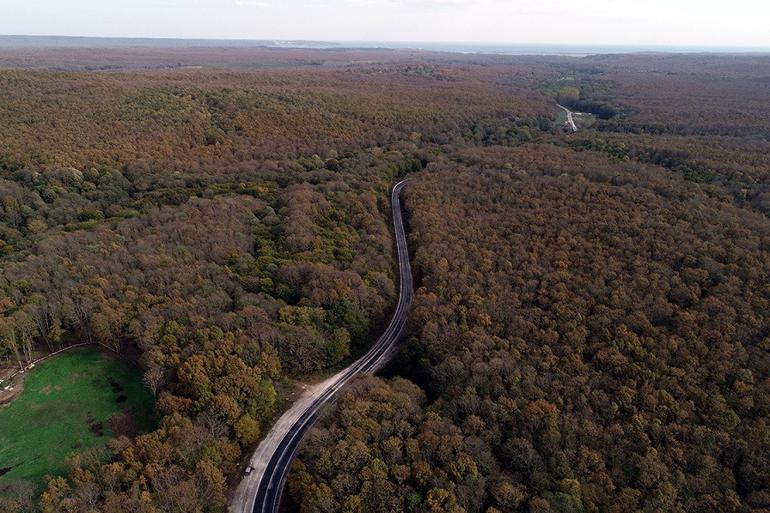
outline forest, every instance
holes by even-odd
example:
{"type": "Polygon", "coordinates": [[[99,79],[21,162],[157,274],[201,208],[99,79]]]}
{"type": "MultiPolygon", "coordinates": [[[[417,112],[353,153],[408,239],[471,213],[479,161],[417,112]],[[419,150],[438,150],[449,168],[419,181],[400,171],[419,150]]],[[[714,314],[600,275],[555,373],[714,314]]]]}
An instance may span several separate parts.
{"type": "Polygon", "coordinates": [[[0,360],[9,371],[76,342],[90,342],[140,367],[144,386],[155,399],[154,430],[114,438],[103,448],[72,452],[64,475],[51,475],[41,495],[23,482],[0,479],[1,512],[224,512],[246,457],[301,386],[343,367],[371,344],[392,312],[397,288],[388,190],[398,177],[411,179],[403,195],[417,288],[400,354],[382,376],[361,378],[344,390],[306,438],[286,486],[286,511],[315,512],[770,512],[770,309],[769,59],[749,56],[668,56],[510,57],[376,50],[193,49],[0,50],[0,360]],[[557,101],[597,115],[596,125],[573,134],[559,126],[557,101]]]}
{"type": "Polygon", "coordinates": [[[302,511],[677,511],[760,511],[767,503],[769,453],[766,444],[768,409],[768,277],[770,225],[765,217],[714,200],[681,178],[672,179],[653,168],[612,162],[602,155],[526,147],[461,150],[454,162],[435,162],[416,176],[406,195],[421,282],[411,319],[411,333],[396,367],[423,389],[398,378],[391,382],[371,378],[349,392],[307,441],[291,488],[302,511]]]}

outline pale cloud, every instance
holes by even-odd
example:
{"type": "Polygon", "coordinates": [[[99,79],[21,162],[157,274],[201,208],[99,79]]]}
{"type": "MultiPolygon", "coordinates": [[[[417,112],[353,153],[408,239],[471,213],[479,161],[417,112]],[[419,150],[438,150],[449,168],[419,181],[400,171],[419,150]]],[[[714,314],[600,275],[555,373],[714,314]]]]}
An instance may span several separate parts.
{"type": "Polygon", "coordinates": [[[254,7],[265,8],[270,6],[269,2],[258,0],[234,0],[235,5],[241,7],[254,7]]]}
{"type": "Polygon", "coordinates": [[[66,35],[192,37],[260,39],[304,39],[338,41],[452,41],[500,43],[654,45],[770,46],[770,2],[764,0],[392,0],[68,0],[1,0],[0,34],[57,34],[66,35]]]}

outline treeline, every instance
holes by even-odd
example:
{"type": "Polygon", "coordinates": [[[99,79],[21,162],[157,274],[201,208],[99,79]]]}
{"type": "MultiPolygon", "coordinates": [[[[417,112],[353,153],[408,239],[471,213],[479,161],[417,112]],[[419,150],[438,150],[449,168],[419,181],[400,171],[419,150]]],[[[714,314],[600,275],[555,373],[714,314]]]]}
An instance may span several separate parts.
{"type": "Polygon", "coordinates": [[[416,383],[367,379],[352,388],[307,439],[290,479],[293,502],[303,513],[340,511],[481,512],[676,512],[711,511],[762,512],[768,508],[770,448],[764,441],[770,409],[770,326],[765,312],[770,304],[770,220],[707,195],[698,185],[638,163],[620,163],[592,153],[535,145],[516,148],[461,149],[414,177],[405,195],[420,284],[409,323],[409,338],[394,371],[416,383]]]}
{"type": "Polygon", "coordinates": [[[538,126],[538,116],[548,116],[552,110],[546,99],[518,87],[500,87],[496,80],[525,66],[452,66],[444,62],[430,75],[405,73],[402,65],[376,66],[310,71],[295,69],[257,73],[205,72],[126,74],[72,73],[36,73],[25,71],[0,71],[0,115],[5,121],[0,128],[0,165],[11,171],[56,167],[124,171],[130,167],[132,176],[161,175],[169,180],[174,172],[211,175],[254,171],[288,165],[299,158],[391,144],[410,139],[441,143],[468,136],[481,118],[497,119],[511,126],[538,126]]]}
{"type": "MultiPolygon", "coordinates": [[[[558,103],[569,108],[574,111],[590,113],[596,115],[599,119],[606,120],[613,118],[619,114],[618,109],[605,100],[601,100],[593,99],[594,95],[593,87],[588,87],[584,84],[578,83],[581,87],[567,86],[563,86],[556,89],[555,94],[555,98],[558,103]]],[[[588,82],[589,86],[594,84],[588,82]]],[[[574,80],[575,77],[568,77],[574,80]]]]}
{"type": "Polygon", "coordinates": [[[598,123],[598,128],[603,131],[686,136],[758,137],[766,139],[770,136],[769,109],[765,99],[770,91],[770,85],[766,78],[770,69],[770,60],[763,56],[691,55],[656,55],[638,56],[608,55],[587,58],[585,64],[592,64],[591,73],[579,71],[589,92],[585,99],[606,101],[629,114],[598,123]]]}
{"type": "Polygon", "coordinates": [[[633,161],[660,166],[666,170],[700,185],[711,196],[735,203],[740,206],[760,211],[766,215],[770,214],[770,152],[770,145],[762,140],[727,137],[694,137],[593,133],[586,133],[569,141],[569,146],[578,151],[589,150],[600,151],[619,161],[633,161]]]}

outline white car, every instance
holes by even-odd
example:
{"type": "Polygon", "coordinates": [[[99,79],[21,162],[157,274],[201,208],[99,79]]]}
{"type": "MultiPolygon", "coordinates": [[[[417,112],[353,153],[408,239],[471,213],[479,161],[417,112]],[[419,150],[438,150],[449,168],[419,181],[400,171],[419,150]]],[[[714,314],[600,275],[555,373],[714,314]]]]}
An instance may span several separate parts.
{"type": "Polygon", "coordinates": [[[244,472],[245,475],[248,475],[254,470],[252,466],[247,466],[244,472]]]}

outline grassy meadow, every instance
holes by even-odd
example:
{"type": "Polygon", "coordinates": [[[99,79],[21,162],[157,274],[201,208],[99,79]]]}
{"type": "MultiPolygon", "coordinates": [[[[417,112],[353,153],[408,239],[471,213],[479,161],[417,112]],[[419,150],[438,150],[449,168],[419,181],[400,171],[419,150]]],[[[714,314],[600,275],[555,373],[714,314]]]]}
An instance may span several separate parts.
{"type": "Polygon", "coordinates": [[[74,452],[103,445],[118,434],[132,435],[152,428],[153,398],[143,386],[140,370],[94,349],[84,349],[62,354],[34,368],[26,378],[23,391],[19,397],[0,411],[0,485],[19,479],[30,481],[38,489],[44,487],[46,475],[60,475],[66,472],[66,458],[74,452]]]}

